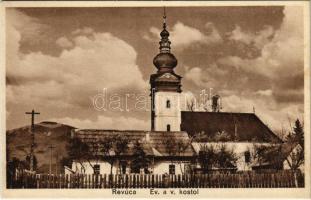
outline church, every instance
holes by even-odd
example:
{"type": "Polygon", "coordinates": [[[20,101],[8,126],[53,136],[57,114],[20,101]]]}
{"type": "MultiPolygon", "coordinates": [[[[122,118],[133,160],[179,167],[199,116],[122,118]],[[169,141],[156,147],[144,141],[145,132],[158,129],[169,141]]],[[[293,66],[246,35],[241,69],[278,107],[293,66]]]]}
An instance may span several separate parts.
{"type": "Polygon", "coordinates": [[[73,160],[72,167],[65,167],[66,173],[83,173],[90,174],[95,173],[99,174],[120,173],[124,174],[135,173],[172,174],[184,174],[202,167],[198,161],[198,157],[202,147],[211,146],[217,147],[224,145],[233,150],[237,157],[236,164],[231,166],[236,170],[252,170],[256,165],[252,157],[255,145],[268,146],[276,146],[282,144],[282,140],[275,134],[253,113],[238,113],[220,112],[218,108],[218,96],[213,98],[213,108],[212,112],[199,112],[186,110],[182,90],[182,77],[174,72],[178,62],[176,58],[171,52],[171,43],[169,39],[169,33],[167,29],[166,18],[164,14],[163,21],[163,29],[160,34],[161,38],[159,45],[159,52],[155,57],[153,61],[157,71],[150,76],[151,120],[151,129],[146,131],[126,130],[106,130],[84,129],[77,129],[72,132],[72,137],[77,138],[90,146],[101,143],[109,138],[119,136],[123,138],[127,138],[126,148],[123,152],[109,151],[106,155],[101,155],[99,159],[95,159],[97,153],[93,150],[94,158],[90,158],[82,162],[73,160]],[[143,156],[148,161],[144,166],[139,169],[133,167],[137,161],[137,145],[143,156]],[[225,135],[225,139],[220,139],[216,137],[220,134],[225,135]]]}

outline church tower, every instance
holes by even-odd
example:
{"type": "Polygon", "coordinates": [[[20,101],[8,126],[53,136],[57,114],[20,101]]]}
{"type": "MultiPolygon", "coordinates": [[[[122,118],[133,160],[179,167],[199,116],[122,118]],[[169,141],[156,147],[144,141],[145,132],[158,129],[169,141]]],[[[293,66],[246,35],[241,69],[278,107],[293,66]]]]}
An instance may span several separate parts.
{"type": "Polygon", "coordinates": [[[181,76],[177,75],[174,71],[174,69],[177,65],[177,60],[170,50],[171,50],[169,37],[169,33],[166,29],[166,17],[165,10],[164,8],[163,25],[163,29],[161,33],[160,32],[161,39],[159,43],[160,45],[159,50],[161,51],[154,57],[153,63],[157,69],[157,73],[150,75],[151,95],[151,131],[180,131],[181,117],[180,101],[181,99],[181,76]]]}

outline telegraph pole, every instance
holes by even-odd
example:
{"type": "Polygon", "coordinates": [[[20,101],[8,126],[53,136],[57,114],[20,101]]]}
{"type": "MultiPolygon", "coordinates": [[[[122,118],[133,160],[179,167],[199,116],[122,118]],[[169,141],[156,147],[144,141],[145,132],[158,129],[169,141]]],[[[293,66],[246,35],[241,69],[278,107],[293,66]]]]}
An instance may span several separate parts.
{"type": "Polygon", "coordinates": [[[52,149],[56,147],[51,144],[47,147],[50,149],[50,161],[49,170],[49,174],[53,173],[52,172],[52,158],[53,154],[52,153],[52,149]]]}
{"type": "Polygon", "coordinates": [[[37,113],[37,115],[41,114],[39,112],[35,112],[34,109],[30,112],[26,112],[25,114],[31,114],[31,140],[30,157],[30,170],[33,171],[34,171],[34,153],[35,139],[34,130],[35,132],[34,128],[35,130],[34,122],[34,118],[37,113]]]}
{"type": "Polygon", "coordinates": [[[56,168],[55,166],[56,170],[55,168],[55,174],[58,174],[58,151],[56,151],[56,168]]]}

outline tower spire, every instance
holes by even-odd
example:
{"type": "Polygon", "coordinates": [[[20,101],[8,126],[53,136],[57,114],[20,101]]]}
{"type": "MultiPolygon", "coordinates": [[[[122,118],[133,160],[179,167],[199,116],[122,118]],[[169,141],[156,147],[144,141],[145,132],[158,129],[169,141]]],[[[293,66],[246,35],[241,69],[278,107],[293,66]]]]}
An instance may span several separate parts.
{"type": "Polygon", "coordinates": [[[166,17],[167,19],[166,13],[166,9],[167,8],[163,7],[163,29],[160,34],[161,40],[160,38],[159,45],[159,54],[155,57],[153,61],[154,65],[158,68],[158,72],[162,73],[165,72],[173,72],[173,70],[176,66],[177,64],[177,60],[173,54],[171,53],[171,49],[170,44],[171,46],[171,42],[169,39],[169,35],[170,35],[167,29],[167,24],[166,17]]]}
{"type": "Polygon", "coordinates": [[[160,45],[159,50],[160,48],[160,53],[170,53],[170,45],[171,43],[169,39],[168,40],[169,34],[169,33],[166,29],[167,26],[166,21],[166,9],[164,6],[163,19],[163,29],[161,33],[160,32],[161,39],[159,43],[160,45]]]}
{"type": "Polygon", "coordinates": [[[163,29],[166,29],[166,9],[164,5],[163,10],[164,8],[163,13],[164,11],[163,16],[163,29]]]}

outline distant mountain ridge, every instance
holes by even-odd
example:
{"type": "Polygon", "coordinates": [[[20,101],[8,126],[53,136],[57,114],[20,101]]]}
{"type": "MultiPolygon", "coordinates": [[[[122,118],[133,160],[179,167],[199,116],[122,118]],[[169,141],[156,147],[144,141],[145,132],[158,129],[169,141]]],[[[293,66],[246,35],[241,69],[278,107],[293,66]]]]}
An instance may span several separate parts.
{"type": "MultiPolygon", "coordinates": [[[[66,145],[71,136],[71,131],[76,128],[68,125],[50,121],[44,121],[39,123],[35,124],[35,155],[37,159],[38,163],[38,167],[37,171],[40,173],[47,173],[49,169],[50,159],[50,151],[49,147],[51,144],[54,148],[52,150],[52,171],[55,172],[57,167],[57,171],[59,172],[63,170],[60,164],[61,159],[67,155],[66,145]]],[[[31,137],[31,125],[9,130],[6,131],[6,138],[7,148],[9,159],[13,159],[14,157],[20,160],[25,160],[26,156],[30,153],[31,137]]]]}

